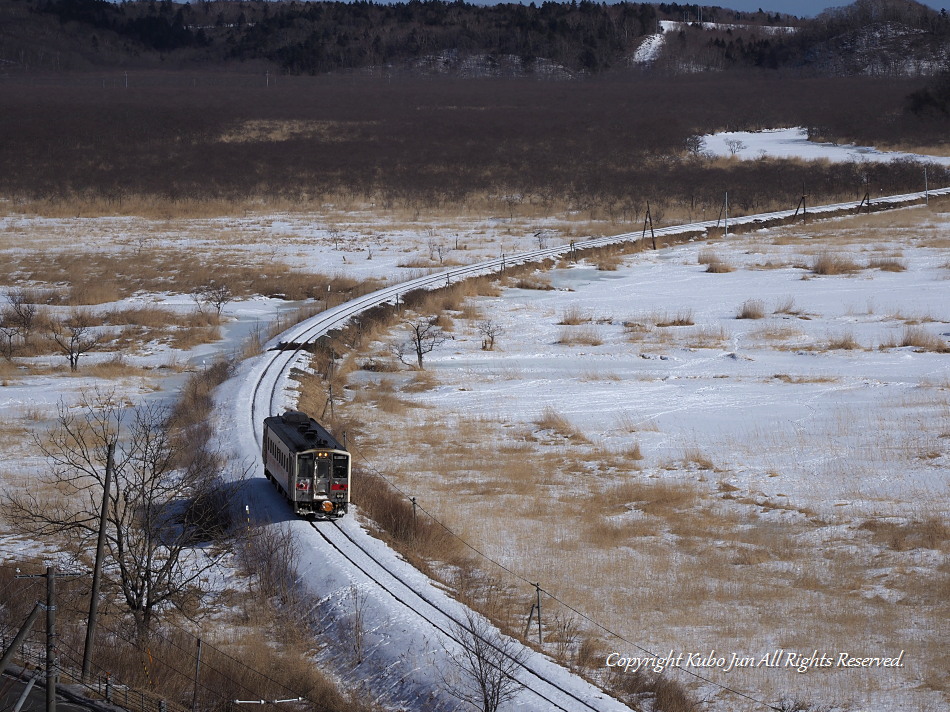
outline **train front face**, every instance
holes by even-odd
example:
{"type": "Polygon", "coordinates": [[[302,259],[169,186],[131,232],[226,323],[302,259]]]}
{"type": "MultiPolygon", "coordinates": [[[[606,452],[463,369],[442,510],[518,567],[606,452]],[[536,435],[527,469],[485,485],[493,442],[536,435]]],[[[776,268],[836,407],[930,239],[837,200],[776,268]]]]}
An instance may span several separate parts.
{"type": "Polygon", "coordinates": [[[350,499],[350,456],[346,451],[325,449],[314,449],[298,453],[294,497],[297,510],[322,519],[334,519],[342,516],[346,513],[350,499]]]}

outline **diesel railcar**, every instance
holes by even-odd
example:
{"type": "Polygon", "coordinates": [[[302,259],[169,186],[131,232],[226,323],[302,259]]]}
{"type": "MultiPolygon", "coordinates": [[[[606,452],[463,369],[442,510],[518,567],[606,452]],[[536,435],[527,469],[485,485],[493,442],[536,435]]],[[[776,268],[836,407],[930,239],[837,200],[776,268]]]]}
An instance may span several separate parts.
{"type": "Polygon", "coordinates": [[[346,513],[350,500],[351,472],[351,458],[345,447],[311,417],[301,411],[286,411],[283,415],[264,418],[262,455],[265,475],[289,501],[296,514],[318,519],[337,519],[346,513]]]}

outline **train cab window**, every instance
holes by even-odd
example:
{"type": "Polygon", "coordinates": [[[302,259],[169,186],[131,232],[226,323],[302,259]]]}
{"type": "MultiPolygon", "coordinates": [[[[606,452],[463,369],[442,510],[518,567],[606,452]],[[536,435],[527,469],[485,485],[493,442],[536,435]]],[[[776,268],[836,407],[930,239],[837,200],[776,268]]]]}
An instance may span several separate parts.
{"type": "Polygon", "coordinates": [[[329,478],[330,472],[330,463],[325,459],[321,459],[316,461],[317,473],[317,477],[321,479],[325,479],[329,478]]]}
{"type": "Polygon", "coordinates": [[[337,479],[345,479],[348,474],[348,458],[344,455],[334,455],[333,462],[333,477],[337,479]]]}
{"type": "Polygon", "coordinates": [[[313,477],[314,471],[314,462],[312,454],[303,454],[298,457],[298,469],[297,476],[300,478],[308,478],[313,477]]]}

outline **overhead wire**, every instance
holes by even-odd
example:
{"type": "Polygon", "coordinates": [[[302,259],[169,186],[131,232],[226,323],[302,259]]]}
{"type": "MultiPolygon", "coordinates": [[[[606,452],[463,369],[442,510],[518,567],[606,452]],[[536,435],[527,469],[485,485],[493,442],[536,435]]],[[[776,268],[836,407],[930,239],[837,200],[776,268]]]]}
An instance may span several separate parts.
{"type": "MultiPolygon", "coordinates": [[[[486,554],[458,534],[434,515],[420,505],[404,490],[397,485],[380,470],[355,446],[348,449],[354,450],[371,471],[382,479],[390,486],[406,498],[414,501],[414,506],[424,513],[435,523],[469,549],[492,564],[524,583],[536,588],[555,601],[605,633],[622,641],[651,657],[658,658],[657,654],[616,632],[562,600],[549,591],[486,554]]],[[[687,668],[676,666],[672,668],[718,688],[772,710],[781,710],[771,704],[711,679],[687,668]]]]}

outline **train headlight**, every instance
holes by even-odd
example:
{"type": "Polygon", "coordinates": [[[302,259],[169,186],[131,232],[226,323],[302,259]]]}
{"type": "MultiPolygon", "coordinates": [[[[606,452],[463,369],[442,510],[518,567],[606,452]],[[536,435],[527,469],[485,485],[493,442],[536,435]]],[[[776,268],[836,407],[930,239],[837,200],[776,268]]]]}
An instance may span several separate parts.
{"type": "Polygon", "coordinates": [[[334,505],[331,501],[327,500],[322,502],[321,509],[326,513],[332,513],[334,509],[334,505]]]}

